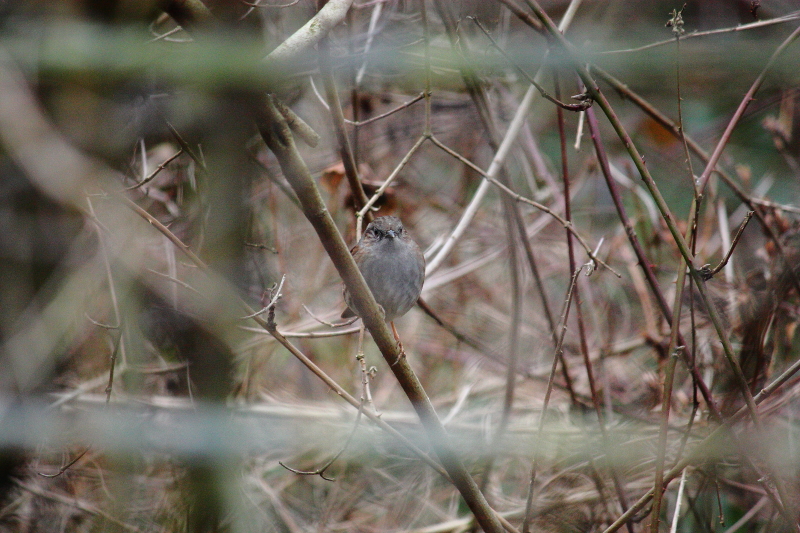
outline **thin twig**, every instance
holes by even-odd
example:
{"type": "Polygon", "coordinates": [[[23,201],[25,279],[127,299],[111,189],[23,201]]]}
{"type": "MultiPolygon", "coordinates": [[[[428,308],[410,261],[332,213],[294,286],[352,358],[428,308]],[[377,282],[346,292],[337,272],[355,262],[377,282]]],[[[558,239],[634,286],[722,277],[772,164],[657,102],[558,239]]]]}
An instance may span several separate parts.
{"type": "Polygon", "coordinates": [[[271,309],[273,309],[279,299],[283,297],[282,291],[284,283],[286,279],[285,273],[281,278],[280,282],[273,285],[269,290],[271,298],[269,302],[260,310],[240,318],[242,320],[246,320],[262,315],[271,309]]]}
{"type": "MultiPolygon", "coordinates": [[[[381,2],[376,4],[371,14],[364,48],[362,53],[363,59],[362,63],[357,72],[353,81],[356,87],[360,86],[364,75],[366,71],[369,55],[376,32],[377,24],[383,9],[383,2],[381,2]]],[[[352,37],[350,40],[353,41],[352,37]]]]}
{"type": "Polygon", "coordinates": [[[618,272],[609,265],[597,257],[595,253],[585,240],[575,229],[573,225],[548,207],[540,203],[521,196],[475,165],[470,161],[442,143],[433,135],[430,140],[437,146],[475,171],[481,174],[487,182],[496,186],[502,191],[514,200],[530,205],[548,214],[557,220],[562,226],[573,234],[585,251],[591,260],[601,265],[610,271],[619,278],[623,277],[618,272]]]}
{"type": "MultiPolygon", "coordinates": [[[[368,200],[359,175],[357,163],[353,151],[345,126],[345,121],[341,103],[336,86],[331,63],[329,39],[325,37],[319,42],[319,66],[322,77],[330,113],[338,145],[338,151],[342,161],[345,173],[351,192],[356,210],[361,210],[368,200]]],[[[367,211],[364,216],[369,223],[373,218],[372,212],[367,211]]]]}
{"type": "Polygon", "coordinates": [[[106,324],[95,320],[86,313],[83,315],[94,325],[103,329],[112,330],[120,328],[121,324],[112,325],[106,324]]]}
{"type": "Polygon", "coordinates": [[[706,265],[699,270],[704,281],[712,278],[725,267],[729,260],[750,219],[751,219],[755,211],[749,211],[740,225],[734,238],[725,256],[719,264],[711,270],[706,265]]]}
{"type": "Polygon", "coordinates": [[[205,170],[206,166],[205,162],[202,157],[194,152],[189,145],[183,138],[177,130],[171,123],[167,121],[166,124],[171,133],[178,143],[182,150],[186,152],[195,162],[198,165],[205,170]]]}
{"type": "Polygon", "coordinates": [[[677,533],[677,529],[683,497],[686,479],[688,471],[684,470],[681,475],[681,479],[679,485],[677,493],[674,511],[669,533],[677,533]]]}
{"type": "MultiPolygon", "coordinates": [[[[696,31],[684,36],[683,39],[687,39],[734,32],[746,31],[757,28],[788,22],[795,20],[800,19],[800,11],[797,11],[769,20],[740,25],[735,27],[704,31],[696,31]]],[[[599,55],[633,53],[639,52],[666,45],[673,43],[674,39],[666,39],[635,48],[594,52],[594,54],[599,55]]]]}
{"type": "Polygon", "coordinates": [[[675,60],[676,72],[676,83],[677,113],[678,117],[677,124],[680,133],[680,137],[684,150],[684,154],[696,201],[698,201],[699,192],[697,183],[695,180],[691,158],[684,130],[684,124],[682,112],[681,79],[680,75],[681,53],[680,49],[681,41],[681,36],[685,33],[682,12],[685,7],[685,3],[681,10],[673,10],[673,17],[668,21],[667,26],[671,27],[675,38],[676,48],[675,60]]]}
{"type": "Polygon", "coordinates": [[[296,474],[309,476],[314,475],[318,475],[324,480],[333,482],[336,479],[327,477],[325,475],[326,470],[340,457],[349,446],[359,426],[363,411],[363,400],[362,403],[358,410],[356,418],[351,431],[345,442],[339,451],[326,463],[323,466],[312,471],[303,471],[292,468],[279,461],[278,464],[284,468],[296,474]]]}
{"type": "Polygon", "coordinates": [[[303,309],[316,321],[328,327],[334,328],[338,328],[348,326],[354,323],[358,320],[358,315],[350,318],[344,322],[339,323],[335,323],[327,321],[319,317],[314,313],[305,305],[302,305],[303,309]]]}
{"type": "Polygon", "coordinates": [[[425,135],[419,137],[417,141],[401,160],[400,162],[372,196],[357,213],[356,217],[360,219],[366,216],[366,214],[383,194],[388,187],[399,174],[402,169],[407,165],[411,158],[422,145],[427,138],[425,135]]]}
{"type": "Polygon", "coordinates": [[[126,188],[125,190],[131,190],[139,188],[153,180],[167,165],[183,153],[183,148],[180,148],[176,153],[163,162],[152,172],[144,179],[136,184],[132,186],[126,188]]]}
{"type": "MultiPolygon", "coordinates": [[[[567,322],[575,288],[579,274],[586,265],[582,265],[572,273],[570,284],[568,288],[560,319],[560,330],[559,341],[556,347],[546,390],[540,414],[536,441],[541,442],[543,437],[544,425],[551,395],[555,376],[559,359],[559,354],[563,349],[563,344],[567,328],[567,322]]],[[[523,523],[522,533],[528,533],[530,522],[532,518],[533,500],[533,492],[537,471],[537,459],[534,455],[530,473],[530,479],[527,496],[525,516],[523,523]]]]}
{"type": "Polygon", "coordinates": [[[201,292],[193,287],[187,283],[168,274],[165,274],[149,268],[147,268],[146,271],[152,274],[162,278],[169,281],[190,291],[200,296],[204,296],[201,292]]]}
{"type": "Polygon", "coordinates": [[[73,459],[66,464],[59,468],[58,472],[51,474],[47,474],[40,472],[36,473],[41,477],[50,479],[58,477],[65,473],[68,470],[89,452],[92,448],[91,446],[87,446],[84,450],[76,455],[74,459],[73,459]]]}
{"type": "Polygon", "coordinates": [[[775,50],[756,79],[748,90],[734,114],[728,123],[725,130],[711,154],[704,170],[698,179],[699,183],[699,193],[702,194],[709,180],[724,149],[727,144],[734,129],[765,79],[767,74],[777,59],[789,45],[791,45],[800,35],[800,26],[798,26],[775,50]]]}
{"type": "MultiPolygon", "coordinates": [[[[359,327],[355,327],[336,331],[296,332],[289,331],[287,332],[279,332],[286,338],[297,338],[316,339],[350,335],[350,334],[358,332],[359,327]]],[[[265,333],[263,329],[243,326],[239,326],[241,330],[256,333],[265,333]]],[[[332,323],[332,326],[339,327],[339,324],[332,323]]]]}
{"type": "Polygon", "coordinates": [[[261,0],[254,2],[248,2],[245,0],[239,0],[244,4],[251,7],[258,8],[284,8],[293,6],[297,4],[301,0],[293,0],[292,2],[284,4],[269,4],[261,3],[261,0]]]}
{"type": "Polygon", "coordinates": [[[543,86],[527,73],[524,69],[511,59],[505,51],[498,44],[478,19],[477,17],[471,16],[466,17],[472,20],[479,28],[489,40],[491,43],[522,76],[538,90],[542,97],[561,108],[569,111],[578,112],[584,111],[590,107],[593,103],[591,99],[586,99],[577,104],[568,104],[563,102],[549,94],[543,86]]]}
{"type": "Polygon", "coordinates": [[[345,119],[345,123],[352,125],[357,128],[359,128],[385,118],[406,108],[421,100],[425,97],[425,93],[423,92],[412,99],[382,114],[363,121],[353,121],[345,119]]]}

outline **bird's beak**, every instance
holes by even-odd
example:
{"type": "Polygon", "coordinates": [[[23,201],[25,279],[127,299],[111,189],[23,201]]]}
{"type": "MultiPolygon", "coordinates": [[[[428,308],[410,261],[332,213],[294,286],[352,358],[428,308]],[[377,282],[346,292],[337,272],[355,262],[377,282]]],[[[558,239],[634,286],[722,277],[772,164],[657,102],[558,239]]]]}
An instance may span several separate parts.
{"type": "Polygon", "coordinates": [[[386,232],[388,236],[393,239],[397,237],[398,236],[396,232],[394,230],[390,230],[386,232]]]}

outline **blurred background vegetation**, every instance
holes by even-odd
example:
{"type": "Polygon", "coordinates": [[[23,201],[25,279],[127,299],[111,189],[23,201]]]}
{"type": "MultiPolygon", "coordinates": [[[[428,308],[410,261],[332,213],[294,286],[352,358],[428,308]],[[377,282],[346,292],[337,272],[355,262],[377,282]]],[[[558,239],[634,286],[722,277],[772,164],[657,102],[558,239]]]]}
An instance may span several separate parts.
{"type": "MultiPolygon", "coordinates": [[[[248,315],[271,302],[277,329],[347,393],[363,396],[357,352],[358,325],[330,328],[342,312],[341,280],[282,169],[256,128],[267,102],[276,103],[293,123],[297,147],[346,243],[356,242],[354,174],[370,197],[390,175],[396,176],[376,204],[379,214],[399,215],[431,263],[422,296],[431,313],[417,307],[396,322],[409,360],[444,422],[454,446],[495,510],[520,531],[605,531],[636,501],[646,501],[622,527],[623,531],[797,531],[800,502],[797,354],[800,158],[800,43],[790,43],[776,59],[730,137],[699,205],[692,244],[695,267],[720,264],[748,210],[755,210],[726,267],[705,284],[723,320],[717,332],[692,283],[676,298],[682,256],[629,154],[596,103],[598,146],[591,141],[588,116],[538,97],[529,108],[521,104],[537,71],[544,90],[571,105],[586,89],[524,0],[384,0],[345,2],[346,14],[323,38],[278,59],[273,50],[301,29],[319,10],[312,0],[0,1],[0,528],[9,531],[426,531],[470,531],[477,527],[455,487],[420,457],[431,445],[402,390],[369,336],[364,346],[374,410],[407,441],[367,419],[248,315]],[[679,349],[670,351],[671,328],[641,267],[648,267],[670,310],[680,304],[679,349]],[[590,258],[557,218],[563,217],[615,273],[600,264],[572,288],[573,273],[590,258]],[[495,177],[515,193],[551,210],[512,200],[495,185],[477,201],[482,175],[495,159],[495,177]],[[647,261],[636,257],[613,196],[624,206],[647,261]],[[748,384],[744,392],[724,355],[721,337],[729,341],[748,384]],[[477,208],[451,251],[441,250],[472,202],[477,208]],[[744,415],[745,397],[775,383],[770,395],[758,395],[758,417],[744,415]],[[667,470],[663,502],[655,506],[645,497],[667,470]],[[356,169],[345,166],[337,129],[346,133],[356,169]],[[496,159],[497,143],[510,135],[508,154],[496,159]],[[610,192],[601,161],[605,159],[617,193],[610,192]],[[346,123],[335,122],[336,94],[346,123]]],[[[772,55],[800,24],[798,5],[793,0],[582,1],[565,33],[633,140],[683,234],[706,160],[693,150],[688,166],[684,142],[656,116],[682,122],[687,141],[710,153],[772,55]],[[681,8],[685,32],[678,41],[667,22],[681,8]]],[[[554,21],[563,20],[570,1],[540,2],[554,21]]]]}

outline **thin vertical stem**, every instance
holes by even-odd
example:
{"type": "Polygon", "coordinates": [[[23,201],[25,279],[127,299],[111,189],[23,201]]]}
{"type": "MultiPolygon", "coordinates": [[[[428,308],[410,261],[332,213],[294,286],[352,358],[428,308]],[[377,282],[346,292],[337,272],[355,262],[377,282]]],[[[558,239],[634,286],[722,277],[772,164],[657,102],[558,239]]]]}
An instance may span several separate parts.
{"type": "MultiPolygon", "coordinates": [[[[554,380],[559,360],[559,354],[563,349],[563,344],[567,328],[567,323],[574,295],[574,290],[579,275],[585,265],[582,265],[573,272],[560,319],[560,329],[559,340],[553,355],[553,360],[541,412],[537,432],[536,442],[541,444],[544,428],[544,422],[546,417],[550,399],[552,393],[554,380]]],[[[533,492],[537,471],[537,459],[535,455],[531,467],[529,486],[526,501],[526,508],[523,523],[522,533],[529,533],[530,529],[530,522],[532,518],[533,500],[533,492]]]]}
{"type": "MultiPolygon", "coordinates": [[[[354,201],[356,211],[360,210],[368,200],[361,183],[354,154],[345,126],[345,122],[340,100],[333,75],[329,46],[329,37],[325,36],[318,44],[319,56],[319,66],[322,77],[335,132],[339,151],[354,201]]],[[[367,223],[371,221],[373,217],[371,212],[366,212],[367,223]]]]}
{"type": "MultiPolygon", "coordinates": [[[[357,74],[354,64],[350,63],[348,67],[348,73],[351,87],[350,94],[351,117],[353,123],[358,123],[360,118],[359,95],[359,87],[364,70],[366,67],[366,57],[357,74]]],[[[348,33],[348,52],[351,57],[356,57],[354,29],[355,29],[354,10],[350,9],[347,13],[346,17],[348,33]]],[[[360,158],[359,128],[355,127],[352,133],[352,150],[354,160],[357,166],[360,158]]],[[[365,49],[365,53],[368,52],[370,41],[372,34],[370,34],[365,49]]],[[[381,9],[382,4],[376,6],[377,11],[381,9]]]]}
{"type": "Polygon", "coordinates": [[[426,0],[420,0],[420,10],[423,27],[424,41],[425,87],[424,95],[425,105],[425,123],[423,136],[428,137],[432,135],[431,122],[431,79],[430,56],[430,38],[428,21],[427,17],[426,0]]]}
{"type": "MultiPolygon", "coordinates": [[[[575,307],[581,351],[589,385],[592,402],[598,419],[604,449],[608,449],[609,442],[591,361],[587,341],[585,324],[582,311],[579,284],[575,284],[575,307]]],[[[572,223],[571,201],[566,134],[564,124],[564,110],[560,106],[556,107],[562,165],[562,178],[564,189],[565,219],[572,223]]],[[[624,512],[628,507],[627,498],[622,484],[613,466],[609,466],[610,472],[621,508],[624,512]]],[[[575,271],[576,265],[575,253],[573,246],[573,235],[567,230],[567,244],[570,272],[575,271]]],[[[562,99],[558,69],[554,69],[554,82],[556,99],[562,99]]],[[[629,523],[628,527],[629,533],[633,533],[633,525],[629,523]]]]}
{"type": "Polygon", "coordinates": [[[700,193],[698,189],[698,185],[694,178],[693,166],[686,138],[682,112],[681,79],[680,67],[681,61],[680,42],[680,32],[676,32],[675,36],[676,42],[676,58],[675,62],[676,70],[677,109],[678,117],[678,126],[681,140],[684,150],[684,154],[690,179],[692,183],[696,201],[700,193]]]}
{"type": "Polygon", "coordinates": [[[678,351],[685,351],[685,346],[677,346],[679,335],[679,328],[682,296],[686,278],[686,269],[683,265],[677,276],[675,302],[673,309],[672,329],[668,351],[670,355],[665,374],[662,399],[662,416],[659,434],[659,441],[657,453],[654,484],[653,489],[653,507],[651,515],[651,533],[658,533],[664,481],[664,466],[669,425],[669,418],[674,375],[678,351]]]}

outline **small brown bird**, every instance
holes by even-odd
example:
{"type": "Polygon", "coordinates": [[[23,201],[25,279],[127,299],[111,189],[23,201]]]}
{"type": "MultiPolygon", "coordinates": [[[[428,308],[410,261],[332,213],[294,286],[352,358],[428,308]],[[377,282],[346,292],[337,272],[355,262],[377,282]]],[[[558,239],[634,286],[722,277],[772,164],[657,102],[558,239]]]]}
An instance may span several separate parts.
{"type": "MultiPolygon", "coordinates": [[[[374,297],[385,313],[385,320],[390,321],[395,339],[400,342],[392,320],[402,316],[410,310],[419,299],[425,276],[425,259],[419,247],[410,236],[399,219],[393,216],[385,216],[374,219],[367,227],[359,242],[351,249],[351,253],[374,297]]],[[[345,301],[348,307],[342,315],[342,319],[357,315],[346,287],[343,292],[345,301]]]]}

